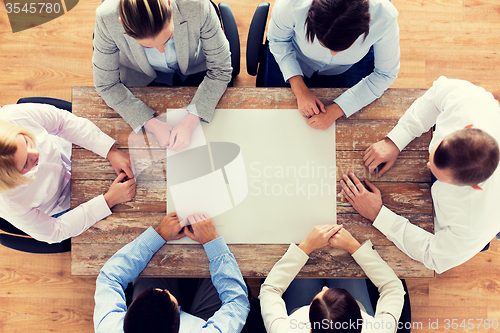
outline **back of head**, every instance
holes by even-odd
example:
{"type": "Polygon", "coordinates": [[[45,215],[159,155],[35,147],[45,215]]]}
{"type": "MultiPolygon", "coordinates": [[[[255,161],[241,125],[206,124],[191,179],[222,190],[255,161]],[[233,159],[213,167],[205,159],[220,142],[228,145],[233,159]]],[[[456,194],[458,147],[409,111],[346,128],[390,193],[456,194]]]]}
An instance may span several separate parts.
{"type": "Polygon", "coordinates": [[[360,35],[364,34],[364,39],[368,35],[370,21],[369,4],[368,0],[313,0],[305,21],[306,37],[308,41],[313,42],[316,36],[322,45],[331,50],[338,52],[343,51],[350,47],[360,35]]]}
{"type": "Polygon", "coordinates": [[[321,298],[315,298],[311,304],[309,314],[309,318],[311,325],[311,329],[312,333],[329,333],[340,332],[357,333],[361,332],[362,326],[362,319],[359,306],[354,298],[347,290],[340,288],[328,288],[321,298]]]}
{"type": "Polygon", "coordinates": [[[151,287],[142,292],[130,305],[127,310],[124,320],[124,333],[178,333],[180,325],[180,316],[178,306],[171,300],[170,296],[167,292],[157,289],[151,287]]]}
{"type": "Polygon", "coordinates": [[[31,182],[32,180],[27,178],[21,174],[17,168],[14,159],[14,155],[17,150],[17,144],[16,139],[19,134],[23,134],[29,137],[34,143],[35,140],[32,134],[27,130],[23,128],[5,121],[0,121],[0,193],[2,193],[13,189],[21,185],[31,182]]]}
{"type": "Polygon", "coordinates": [[[157,36],[164,28],[167,23],[171,21],[171,8],[169,4],[167,4],[167,0],[120,0],[119,9],[119,13],[125,32],[130,36],[136,39],[153,38],[157,36]]]}
{"type": "Polygon", "coordinates": [[[479,129],[467,128],[455,132],[445,137],[435,151],[433,161],[437,168],[451,170],[455,185],[475,185],[485,181],[494,173],[498,166],[500,153],[498,142],[489,134],[479,129]]]}

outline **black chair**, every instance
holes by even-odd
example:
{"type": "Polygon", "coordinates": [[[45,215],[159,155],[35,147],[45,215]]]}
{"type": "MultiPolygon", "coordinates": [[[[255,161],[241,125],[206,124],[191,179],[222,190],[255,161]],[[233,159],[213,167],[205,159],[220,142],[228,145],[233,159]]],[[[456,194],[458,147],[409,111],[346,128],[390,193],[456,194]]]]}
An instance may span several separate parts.
{"type": "Polygon", "coordinates": [[[246,55],[247,71],[250,76],[256,76],[256,87],[263,87],[263,75],[265,68],[268,44],[266,39],[263,43],[265,30],[270,4],[267,2],[261,2],[258,6],[252,19],[248,34],[246,55]]]}
{"type": "MultiPolygon", "coordinates": [[[[65,240],[60,243],[50,244],[36,240],[30,237],[27,234],[15,227],[10,223],[2,218],[0,218],[0,230],[1,230],[7,233],[0,233],[0,244],[6,247],[23,252],[36,253],[56,253],[67,252],[71,250],[71,240],[69,239],[65,240]]],[[[71,102],[55,98],[41,97],[28,97],[19,99],[17,103],[19,104],[24,103],[34,103],[49,104],[68,111],[72,112],[72,106],[71,102]]]]}
{"type": "MultiPolygon", "coordinates": [[[[397,333],[410,333],[412,325],[411,318],[411,308],[410,299],[407,287],[404,279],[400,279],[403,285],[404,290],[406,293],[404,297],[404,304],[401,315],[399,320],[397,333]]],[[[368,279],[366,279],[367,286],[370,299],[373,308],[376,312],[376,306],[380,295],[376,286],[368,279]]]]}
{"type": "Polygon", "coordinates": [[[229,42],[230,49],[231,55],[231,62],[233,69],[232,76],[233,80],[240,72],[240,43],[238,30],[235,19],[230,7],[227,3],[219,3],[219,13],[225,35],[229,42]]]}

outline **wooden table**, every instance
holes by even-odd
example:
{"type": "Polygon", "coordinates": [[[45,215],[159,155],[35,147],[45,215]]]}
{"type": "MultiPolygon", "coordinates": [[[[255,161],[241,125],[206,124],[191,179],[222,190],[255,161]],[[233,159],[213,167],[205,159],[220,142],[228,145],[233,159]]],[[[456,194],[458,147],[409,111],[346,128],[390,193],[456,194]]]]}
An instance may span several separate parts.
{"type": "MultiPolygon", "coordinates": [[[[112,215],[96,224],[80,236],[72,238],[72,274],[96,276],[103,265],[116,251],[133,240],[150,226],[156,227],[165,214],[166,190],[162,189],[141,188],[139,183],[134,201],[114,206],[112,215]]],[[[359,175],[367,175],[362,159],[363,151],[371,144],[385,137],[415,99],[423,95],[424,89],[388,89],[381,98],[349,118],[337,121],[336,126],[338,181],[342,174],[351,171],[359,175]]],[[[426,166],[431,132],[413,141],[400,155],[397,162],[380,180],[370,176],[382,192],[384,205],[429,232],[433,232],[433,212],[430,188],[430,173],[426,166]]],[[[337,221],[342,224],[361,242],[370,239],[379,253],[389,264],[400,278],[419,278],[434,277],[434,272],[405,255],[367,220],[360,216],[344,198],[339,198],[337,204],[337,221]]],[[[108,190],[116,175],[108,161],[87,150],[74,145],[72,161],[72,208],[108,190]]],[[[144,276],[209,277],[208,260],[201,245],[165,245],[155,254],[142,274],[144,276]]],[[[104,132],[114,138],[119,149],[128,150],[128,136],[131,129],[118,114],[108,107],[92,87],[72,87],[73,114],[91,119],[104,132]]],[[[229,88],[220,101],[217,108],[226,109],[296,109],[296,99],[289,88],[229,88]]],[[[334,249],[326,249],[312,253],[307,263],[297,276],[301,277],[365,277],[364,273],[347,252],[334,249]]],[[[265,277],[273,266],[284,254],[289,245],[229,244],[244,277],[265,277]]],[[[168,108],[187,107],[197,88],[181,88],[131,88],[134,95],[161,114],[168,108]]],[[[342,93],[344,89],[313,89],[314,93],[326,104],[342,93]]]]}

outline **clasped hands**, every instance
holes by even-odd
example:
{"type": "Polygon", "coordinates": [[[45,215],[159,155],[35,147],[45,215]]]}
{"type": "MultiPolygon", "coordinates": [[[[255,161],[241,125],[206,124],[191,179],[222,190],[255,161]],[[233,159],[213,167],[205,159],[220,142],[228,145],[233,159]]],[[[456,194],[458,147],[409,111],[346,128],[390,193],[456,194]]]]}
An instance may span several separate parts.
{"type": "Polygon", "coordinates": [[[191,142],[191,135],[193,130],[200,121],[200,117],[190,113],[179,123],[175,127],[169,124],[161,121],[159,119],[153,118],[147,121],[144,127],[154,135],[160,146],[164,147],[175,152],[181,151],[189,146],[191,142]]]}
{"type": "Polygon", "coordinates": [[[347,230],[343,228],[343,225],[318,225],[313,228],[299,245],[299,248],[308,255],[315,250],[324,247],[328,245],[335,248],[345,250],[351,254],[355,252],[361,245],[347,230]]]}
{"type": "Polygon", "coordinates": [[[214,225],[208,214],[194,214],[189,216],[185,219],[179,220],[176,211],[165,216],[159,225],[155,229],[158,234],[166,241],[177,240],[187,236],[193,240],[201,244],[207,243],[218,238],[216,230],[214,225]],[[187,226],[183,227],[188,220],[191,224],[192,232],[187,226]]]}

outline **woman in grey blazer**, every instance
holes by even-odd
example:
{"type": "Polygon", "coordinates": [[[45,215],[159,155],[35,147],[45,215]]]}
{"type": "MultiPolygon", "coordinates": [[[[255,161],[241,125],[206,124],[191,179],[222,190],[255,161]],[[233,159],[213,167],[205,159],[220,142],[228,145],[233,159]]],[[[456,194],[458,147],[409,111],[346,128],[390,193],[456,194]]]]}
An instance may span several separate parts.
{"type": "Polygon", "coordinates": [[[209,0],[107,0],[96,10],[96,21],[94,33],[93,69],[95,86],[98,93],[110,107],[120,114],[136,133],[143,127],[153,133],[160,144],[174,151],[179,151],[189,146],[193,129],[200,120],[210,122],[216,105],[226,89],[232,73],[229,44],[222,31],[218,17],[209,0]],[[200,83],[197,91],[188,108],[189,114],[177,125],[173,127],[154,118],[155,111],[136,98],[126,86],[145,86],[149,84],[183,85],[183,82],[196,80],[200,83]]]}

